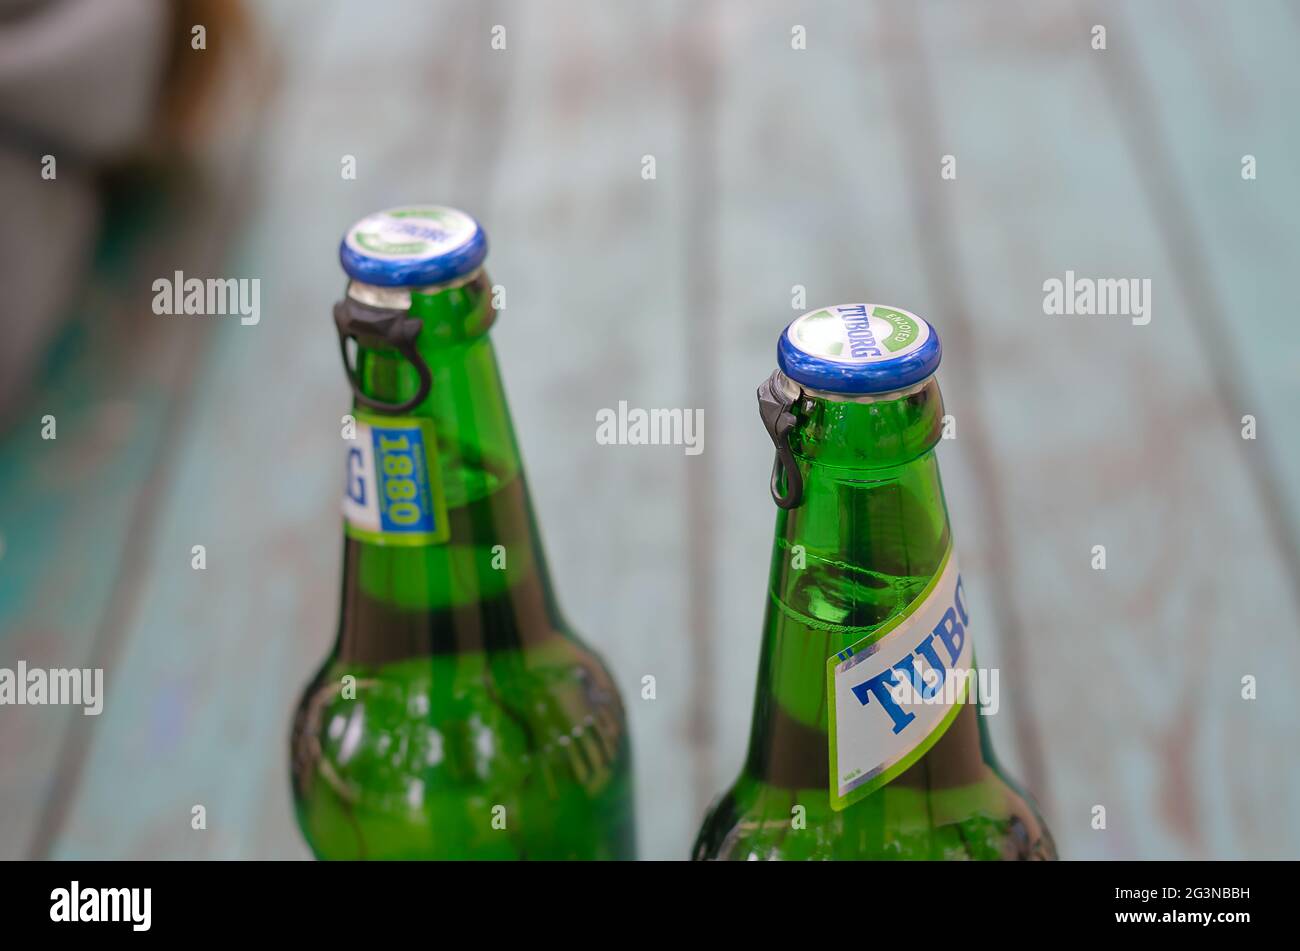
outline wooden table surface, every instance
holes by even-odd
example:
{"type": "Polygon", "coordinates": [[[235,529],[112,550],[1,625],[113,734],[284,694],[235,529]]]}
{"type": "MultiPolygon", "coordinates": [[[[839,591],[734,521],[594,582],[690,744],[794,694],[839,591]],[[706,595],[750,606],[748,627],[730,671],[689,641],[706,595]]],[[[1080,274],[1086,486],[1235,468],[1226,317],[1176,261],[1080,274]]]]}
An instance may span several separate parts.
{"type": "Polygon", "coordinates": [[[958,435],[939,449],[953,523],[977,615],[981,663],[1001,669],[1001,709],[990,724],[1001,758],[1036,794],[1066,858],[1300,857],[1300,696],[1286,678],[1300,669],[1300,343],[1291,284],[1300,252],[1300,4],[1279,2],[1015,3],[359,3],[277,0],[253,11],[276,78],[243,108],[247,146],[220,151],[222,192],[98,269],[30,405],[0,443],[0,666],[104,666],[108,698],[99,718],[55,706],[0,709],[0,857],[304,857],[288,794],[287,727],[299,690],[332,642],[339,568],[339,418],[349,405],[329,312],[343,284],[335,247],[345,226],[373,209],[421,199],[457,205],[479,216],[493,241],[488,270],[509,295],[495,337],[561,604],[614,671],[631,708],[642,855],[684,858],[708,800],[734,778],[747,742],[774,511],[766,490],[772,452],[753,403],[800,284],[813,305],[868,298],[910,308],[935,322],[946,346],[940,378],[958,435]],[[173,272],[261,278],[261,323],[157,317],[148,312],[151,280],[173,272]],[[1065,275],[1150,278],[1152,321],[1045,317],[1043,282],[1065,275]],[[595,412],[619,404],[704,409],[704,451],[596,444],[595,412]],[[58,419],[58,440],[39,438],[44,414],[58,419]],[[657,700],[639,699],[644,675],[657,677],[657,700]],[[206,806],[207,830],[190,829],[193,805],[206,806]],[[1093,24],[1107,27],[1107,50],[1091,48],[1093,24]],[[342,156],[356,156],[356,180],[340,177],[342,156]],[[1256,156],[1258,178],[1242,179],[1242,156],[1256,156]],[[495,24],[506,27],[507,50],[490,48],[495,24]],[[207,570],[190,568],[196,544],[206,546],[207,570]],[[943,155],[956,156],[956,179],[940,177],[943,155]],[[1258,678],[1257,700],[1242,699],[1244,676],[1258,678]],[[795,25],[806,27],[807,50],[790,48],[795,25]],[[1242,416],[1256,418],[1257,439],[1242,439],[1242,416]],[[1107,569],[1092,569],[1093,546],[1105,545],[1107,569]],[[642,156],[655,156],[656,179],[642,179],[642,156]]]}

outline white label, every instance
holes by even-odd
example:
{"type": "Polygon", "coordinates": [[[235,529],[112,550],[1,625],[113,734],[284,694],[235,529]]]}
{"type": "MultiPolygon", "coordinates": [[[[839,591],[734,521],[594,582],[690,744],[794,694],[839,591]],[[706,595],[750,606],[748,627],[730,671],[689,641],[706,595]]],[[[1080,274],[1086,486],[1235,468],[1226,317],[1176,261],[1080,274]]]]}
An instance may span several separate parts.
{"type": "Polygon", "coordinates": [[[374,488],[376,484],[372,430],[367,423],[357,422],[356,438],[348,448],[345,489],[342,506],[344,516],[348,523],[371,532],[379,532],[381,528],[378,498],[374,488]]]}
{"type": "Polygon", "coordinates": [[[942,736],[957,714],[960,704],[975,696],[971,691],[973,647],[957,559],[951,550],[937,576],[906,612],[881,629],[831,658],[828,663],[829,688],[832,696],[830,730],[831,802],[834,809],[842,809],[886,784],[917,760],[942,736]]]}
{"type": "Polygon", "coordinates": [[[346,534],[373,544],[410,546],[441,543],[449,538],[449,524],[437,466],[436,442],[431,421],[422,418],[378,416],[357,411],[356,439],[349,444],[343,506],[346,534]]]}
{"type": "Polygon", "coordinates": [[[855,365],[872,364],[901,358],[918,350],[931,335],[929,325],[914,314],[897,308],[865,303],[854,303],[819,309],[803,315],[792,322],[787,331],[790,342],[798,349],[812,356],[835,362],[855,365]]]}
{"type": "Polygon", "coordinates": [[[431,206],[425,207],[392,209],[367,216],[352,227],[345,238],[347,245],[353,250],[371,257],[387,260],[423,260],[437,257],[461,247],[472,238],[477,227],[473,219],[463,212],[450,208],[431,206]]]}

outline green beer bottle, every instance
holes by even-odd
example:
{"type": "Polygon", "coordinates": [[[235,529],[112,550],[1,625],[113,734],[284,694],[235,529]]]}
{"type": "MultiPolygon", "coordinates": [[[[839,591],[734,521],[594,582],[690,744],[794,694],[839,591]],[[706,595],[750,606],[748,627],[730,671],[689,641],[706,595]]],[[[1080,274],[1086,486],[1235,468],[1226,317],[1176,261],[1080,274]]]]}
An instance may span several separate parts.
{"type": "Polygon", "coordinates": [[[476,221],[454,209],[424,205],[372,214],[348,230],[339,253],[350,282],[334,313],[345,369],[354,391],[354,438],[347,441],[342,599],[335,649],[305,691],[295,715],[291,743],[296,814],[309,847],[321,859],[624,859],[634,857],[630,742],[616,685],[598,657],[574,637],[554,602],[489,332],[496,315],[490,284],[482,269],[487,240],[476,221]]]}
{"type": "Polygon", "coordinates": [[[777,448],[771,488],[778,509],[763,642],[749,751],[739,779],[709,810],[694,849],[696,859],[1039,859],[1056,857],[1052,838],[1030,800],[1001,772],[974,701],[989,701],[977,689],[970,614],[958,568],[934,449],[942,433],[943,405],[934,375],[942,352],[933,326],[905,310],[868,304],[850,304],[811,311],[792,322],[778,340],[778,369],[759,389],[760,412],[777,448]]]}

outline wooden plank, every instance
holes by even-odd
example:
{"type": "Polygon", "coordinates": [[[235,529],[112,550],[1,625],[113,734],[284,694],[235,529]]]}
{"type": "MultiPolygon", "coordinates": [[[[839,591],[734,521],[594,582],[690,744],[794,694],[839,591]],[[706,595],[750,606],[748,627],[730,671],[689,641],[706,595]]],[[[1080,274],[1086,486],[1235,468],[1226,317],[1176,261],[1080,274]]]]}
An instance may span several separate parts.
{"type": "MultiPolygon", "coordinates": [[[[39,668],[79,668],[92,662],[96,631],[110,603],[142,489],[161,450],[171,406],[192,344],[145,327],[139,334],[138,318],[106,303],[91,303],[66,331],[66,349],[53,373],[36,389],[0,451],[0,524],[5,550],[0,576],[0,666],[13,670],[20,661],[39,668]],[[58,439],[46,443],[41,437],[43,415],[55,417],[58,439]],[[153,358],[138,366],[142,352],[153,358]]],[[[5,822],[0,824],[0,858],[24,858],[57,774],[60,747],[81,709],[51,706],[6,707],[0,719],[0,745],[8,765],[0,775],[0,797],[5,805],[5,822]]]]}
{"type": "Polygon", "coordinates": [[[1087,21],[1062,4],[1033,4],[1011,17],[982,8],[927,9],[915,24],[908,12],[892,7],[892,71],[901,86],[928,82],[939,123],[933,135],[914,131],[917,154],[950,152],[959,156],[956,188],[920,176],[921,200],[935,206],[926,242],[950,244],[951,273],[934,276],[944,295],[970,319],[969,345],[980,366],[980,402],[1007,520],[1010,585],[1024,632],[1025,669],[1033,674],[1032,713],[1040,728],[1052,795],[1048,817],[1064,854],[1071,857],[1185,858],[1294,855],[1300,829],[1282,806],[1296,797],[1297,775],[1276,766],[1275,751],[1290,743],[1282,696],[1252,704],[1239,698],[1241,676],[1294,666],[1300,645],[1275,633],[1293,597],[1251,480],[1223,419],[1226,410],[1189,317],[1186,281],[1161,234],[1111,100],[1098,92],[1096,56],[1151,55],[1151,49],[1090,51],[1087,21]],[[1151,278],[1154,314],[1147,327],[1126,320],[1044,317],[1042,282],[1071,269],[1081,276],[1151,278]],[[1276,797],[1253,794],[1222,764],[1267,762],[1276,797]],[[1109,569],[1090,570],[1091,547],[1106,544],[1109,569]],[[1108,808],[1108,832],[1090,828],[1094,805],[1108,808]]]}
{"type": "Polygon", "coordinates": [[[1115,7],[1124,54],[1120,68],[1112,71],[1111,94],[1124,103],[1130,147],[1145,178],[1164,236],[1193,295],[1192,319],[1228,413],[1223,425],[1240,430],[1244,413],[1257,417],[1259,438],[1237,443],[1269,518],[1273,539],[1298,591],[1300,582],[1300,419],[1283,408],[1300,402],[1300,336],[1292,327],[1289,275],[1297,247],[1296,209],[1300,207],[1300,180],[1278,168],[1275,160],[1300,144],[1300,122],[1276,120],[1291,115],[1291,104],[1300,92],[1300,72],[1294,68],[1295,6],[1270,1],[1250,18],[1232,17],[1212,5],[1147,4],[1134,8],[1115,7]],[[1264,175],[1244,180],[1242,162],[1247,154],[1264,164],[1264,175]],[[1136,38],[1156,56],[1134,55],[1136,38]],[[1141,93],[1125,95],[1125,85],[1141,93]]]}
{"type": "Polygon", "coordinates": [[[654,769],[679,741],[687,680],[672,612],[645,612],[646,591],[675,600],[682,530],[673,493],[662,490],[687,464],[679,447],[597,447],[594,436],[598,404],[673,405],[679,338],[670,325],[656,342],[637,327],[657,315],[646,289],[673,280],[672,238],[680,228],[680,192],[640,181],[640,154],[657,150],[663,169],[674,165],[674,106],[647,90],[640,114],[626,109],[646,77],[663,68],[656,53],[667,42],[672,10],[630,19],[586,2],[545,11],[521,5],[484,11],[461,4],[390,11],[343,7],[321,37],[305,37],[320,56],[291,76],[263,151],[266,202],[230,269],[263,277],[263,324],[220,337],[160,520],[152,552],[140,572],[140,606],[117,676],[138,687],[108,711],[57,855],[279,857],[305,854],[288,806],[286,730],[298,689],[328,650],[337,608],[337,425],[347,403],[327,314],[340,285],[333,250],[342,227],[371,208],[426,197],[462,205],[483,217],[493,242],[491,273],[507,287],[508,306],[494,332],[561,597],[580,632],[608,658],[629,703],[638,760],[644,854],[683,856],[694,817],[672,813],[677,776],[654,769]],[[623,256],[595,282],[590,262],[608,255],[617,234],[623,256]],[[491,51],[488,30],[497,21],[507,25],[509,55],[491,51]],[[641,674],[659,676],[659,701],[639,705],[641,674]],[[190,832],[188,815],[196,802],[208,807],[208,831],[190,832]],[[339,156],[358,156],[358,181],[339,181],[339,156]],[[198,542],[208,547],[208,570],[191,571],[188,552],[198,542]],[[368,110],[367,75],[384,82],[384,100],[368,110]],[[585,36],[593,60],[575,67],[574,44],[585,36]],[[632,242],[626,238],[627,215],[651,224],[632,242]],[[408,73],[389,69],[394,61],[423,64],[408,73]],[[622,70],[623,81],[611,86],[597,77],[622,70]],[[632,295],[647,302],[640,316],[626,304],[632,295]],[[590,520],[593,510],[613,513],[600,526],[590,520]],[[637,485],[644,504],[624,504],[637,485]]]}
{"type": "MultiPolygon", "coordinates": [[[[1300,125],[1293,116],[1300,85],[1293,48],[1298,33],[1295,4],[1263,3],[1242,18],[1212,4],[1175,5],[1163,3],[1113,7],[1125,69],[1116,71],[1109,88],[1126,113],[1128,140],[1182,281],[1189,290],[1189,324],[1195,329],[1226,412],[1220,422],[1255,487],[1255,503],[1268,530],[1248,547],[1255,558],[1271,558],[1289,582],[1290,597],[1257,606],[1271,627],[1216,646],[1232,668],[1259,672],[1262,686],[1250,720],[1264,723],[1271,734],[1285,733],[1296,716],[1294,694],[1274,673],[1276,642],[1296,638],[1295,612],[1300,606],[1300,521],[1300,419],[1285,408],[1300,405],[1300,338],[1293,326],[1290,279],[1297,250],[1296,210],[1300,207],[1300,180],[1285,170],[1285,158],[1300,148],[1300,125]],[[1252,442],[1235,437],[1247,412],[1258,420],[1258,438],[1252,442]],[[1254,182],[1242,179],[1242,156],[1253,153],[1263,170],[1254,182]],[[1182,200],[1175,203],[1163,189],[1176,192],[1182,200]]],[[[1269,839],[1269,855],[1295,857],[1300,836],[1300,821],[1289,806],[1300,783],[1300,769],[1265,742],[1240,742],[1229,734],[1217,738],[1229,754],[1224,766],[1198,786],[1208,847],[1226,847],[1245,857],[1269,839]]]]}
{"type": "MultiPolygon", "coordinates": [[[[0,576],[0,666],[12,668],[21,660],[35,667],[112,667],[122,626],[133,607],[129,577],[154,518],[153,497],[166,475],[176,428],[183,423],[193,375],[210,336],[207,322],[163,320],[150,312],[153,278],[171,274],[178,252],[204,273],[240,203],[221,191],[220,174],[201,178],[172,167],[170,175],[119,183],[105,241],[89,276],[74,267],[63,279],[81,281],[74,314],[0,451],[0,531],[6,556],[0,576]],[[41,439],[43,416],[56,419],[57,439],[41,439]]],[[[0,720],[0,740],[11,768],[0,774],[0,796],[6,804],[6,821],[0,828],[0,856],[45,855],[79,776],[84,754],[98,720],[82,716],[80,708],[8,706],[0,720]]],[[[207,150],[213,169],[236,168],[242,137],[233,133],[207,150]]],[[[85,169],[74,168],[43,188],[72,190],[68,199],[87,200],[85,169]]],[[[246,68],[242,77],[250,111],[256,113],[259,71],[246,68]]]]}
{"type": "Polygon", "coordinates": [[[506,287],[509,304],[494,333],[560,601],[580,635],[606,658],[628,706],[634,749],[640,854],[650,859],[685,857],[699,817],[688,795],[692,694],[705,689],[693,672],[687,620],[688,535],[684,493],[699,456],[686,456],[681,446],[600,446],[595,439],[597,411],[604,407],[693,407],[683,355],[693,314],[685,292],[683,238],[692,223],[682,97],[672,81],[677,49],[691,31],[688,6],[679,4],[614,9],[598,2],[511,5],[496,21],[506,25],[515,77],[502,122],[501,145],[484,212],[494,247],[489,262],[493,279],[506,287]],[[641,180],[642,155],[655,155],[657,179],[641,180]],[[642,677],[656,677],[656,698],[642,699],[642,677]]]}
{"type": "MultiPolygon", "coordinates": [[[[296,370],[299,354],[284,335],[292,328],[277,315],[292,308],[286,297],[318,279],[300,269],[286,288],[263,263],[256,245],[225,265],[189,254],[187,246],[163,247],[170,259],[161,274],[179,268],[191,273],[220,273],[263,278],[262,323],[250,328],[231,322],[212,329],[215,350],[209,370],[199,380],[194,414],[175,435],[175,462],[165,483],[146,486],[155,514],[121,587],[129,591],[120,653],[106,671],[108,697],[67,816],[47,851],[56,857],[129,857],[240,855],[259,841],[262,832],[291,828],[287,807],[274,795],[259,803],[261,777],[283,776],[283,753],[275,769],[242,757],[241,738],[275,734],[283,749],[283,699],[246,672],[251,669],[272,677],[285,675],[286,656],[298,645],[279,605],[255,621],[240,612],[263,605],[242,597],[237,589],[250,579],[231,567],[231,560],[245,559],[254,585],[276,602],[275,574],[249,553],[240,493],[293,514],[305,498],[264,468],[231,466],[230,459],[240,458],[239,432],[273,446],[295,445],[282,436],[279,416],[255,381],[279,378],[275,367],[251,359],[242,373],[240,356],[248,351],[296,370]],[[209,805],[214,813],[208,837],[189,831],[189,809],[194,802],[209,805]],[[190,546],[207,544],[212,567],[206,574],[190,570],[190,546]],[[213,790],[212,776],[225,773],[237,790],[229,799],[203,797],[213,790]],[[258,423],[241,431],[246,397],[262,412],[258,423]],[[140,636],[150,629],[157,639],[140,636]]],[[[308,18],[295,21],[294,37],[310,47],[316,37],[302,25],[324,21],[308,18]]],[[[237,165],[241,194],[252,195],[256,177],[237,165]]],[[[208,323],[169,323],[170,337],[184,336],[208,323]]],[[[277,146],[283,126],[272,123],[259,151],[277,146]]],[[[282,570],[312,562],[283,556],[270,559],[282,570]]],[[[246,505],[250,519],[265,510],[246,505]]],[[[319,546],[308,547],[316,559],[324,556],[319,546]]],[[[304,228],[318,224],[300,213],[304,228]]],[[[328,628],[320,627],[320,642],[328,641],[328,628]]],[[[337,158],[328,170],[337,178],[337,158]]]]}

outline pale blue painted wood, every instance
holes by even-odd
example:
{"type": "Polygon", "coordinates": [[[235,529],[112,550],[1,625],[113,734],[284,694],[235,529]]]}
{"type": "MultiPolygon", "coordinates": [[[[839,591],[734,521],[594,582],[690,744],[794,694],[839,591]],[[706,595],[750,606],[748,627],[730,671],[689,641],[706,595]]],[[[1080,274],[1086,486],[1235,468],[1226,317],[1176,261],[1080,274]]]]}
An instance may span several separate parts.
{"type": "MultiPolygon", "coordinates": [[[[115,217],[88,286],[79,290],[77,312],[49,360],[50,365],[0,449],[0,531],[4,536],[4,560],[0,562],[0,666],[103,667],[109,696],[149,691],[149,686],[118,678],[118,654],[135,608],[142,553],[148,553],[159,493],[165,488],[177,431],[182,433],[194,376],[212,329],[208,323],[151,314],[152,282],[184,259],[191,275],[211,273],[228,230],[233,191],[214,205],[211,195],[238,165],[244,139],[238,126],[205,150],[215,175],[183,194],[172,188],[165,201],[148,202],[127,221],[115,217]],[[56,418],[58,439],[44,442],[39,436],[46,413],[56,418]]],[[[6,707],[0,717],[5,766],[0,772],[0,856],[11,859],[48,853],[67,796],[80,786],[87,745],[96,741],[99,718],[83,717],[80,707],[6,707]]],[[[256,117],[265,68],[238,50],[245,121],[256,117]]],[[[134,829],[128,804],[121,817],[134,829]]]]}
{"type": "Polygon", "coordinates": [[[263,146],[261,207],[231,268],[263,277],[264,322],[258,328],[223,328],[148,561],[140,570],[141,608],[120,664],[120,680],[142,686],[107,711],[58,855],[292,856],[305,854],[288,808],[287,721],[301,685],[328,650],[338,605],[338,416],[348,408],[328,308],[342,284],[334,254],[337,236],[351,220],[374,208],[426,197],[464,206],[483,217],[494,245],[489,271],[506,287],[508,305],[494,331],[562,601],[585,638],[608,657],[630,706],[638,756],[644,855],[684,856],[696,820],[678,791],[689,763],[680,717],[687,700],[686,642],[671,609],[646,612],[646,598],[680,601],[683,524],[679,517],[682,450],[668,447],[602,447],[595,444],[595,410],[623,399],[644,406],[679,403],[681,337],[670,321],[648,342],[642,328],[665,313],[648,291],[677,283],[673,242],[684,225],[679,189],[640,180],[640,155],[652,150],[675,175],[674,100],[646,92],[643,110],[627,111],[641,79],[606,89],[598,77],[615,68],[655,71],[654,44],[666,41],[674,18],[654,11],[638,22],[585,3],[558,11],[506,10],[510,59],[489,49],[488,21],[465,5],[388,11],[342,8],[313,41],[319,55],[288,76],[278,123],[263,146]],[[587,281],[616,234],[623,263],[601,282],[587,281]],[[601,94],[574,116],[558,90],[587,86],[601,94]],[[574,73],[573,35],[585,34],[598,61],[574,73]],[[382,104],[368,111],[357,98],[368,83],[386,88],[382,104]],[[208,546],[208,570],[191,571],[188,550],[198,542],[208,546]],[[191,805],[207,807],[208,831],[189,830],[191,805]],[[338,178],[342,154],[357,156],[357,181],[338,178]],[[658,701],[639,700],[645,674],[658,677],[658,701]],[[375,37],[390,38],[383,61],[373,59],[375,37]],[[515,91],[499,116],[495,96],[508,86],[515,91]],[[569,146],[557,148],[555,129],[568,122],[569,146]]]}
{"type": "Polygon", "coordinates": [[[497,116],[485,109],[475,121],[499,126],[500,139],[482,209],[493,247],[488,263],[492,278],[506,288],[508,307],[493,330],[561,605],[580,634],[603,654],[622,691],[633,733],[641,856],[656,859],[684,858],[696,830],[690,715],[692,693],[708,687],[692,675],[688,604],[689,526],[684,502],[694,463],[679,446],[598,445],[596,415],[604,407],[687,407],[690,393],[683,355],[695,315],[686,296],[683,236],[692,225],[682,91],[675,86],[665,52],[688,42],[694,13],[688,4],[657,4],[637,10],[595,2],[544,4],[519,3],[498,10],[491,19],[506,26],[509,54],[485,53],[480,70],[508,70],[509,92],[497,116]],[[655,156],[657,179],[642,180],[642,157],[655,156]],[[654,698],[643,696],[644,677],[654,677],[654,698]]]}
{"type": "MultiPolygon", "coordinates": [[[[335,621],[338,554],[337,470],[323,460],[338,452],[338,418],[347,408],[346,389],[339,377],[337,346],[327,331],[329,307],[340,285],[335,259],[339,210],[309,196],[355,184],[341,181],[338,155],[323,155],[319,165],[301,162],[303,147],[319,134],[320,116],[289,108],[269,125],[256,167],[242,187],[258,186],[264,198],[247,237],[224,267],[225,273],[262,278],[262,322],[254,328],[222,323],[177,455],[173,481],[156,502],[160,510],[146,559],[133,577],[139,605],[110,678],[117,683],[103,714],[70,815],[54,853],[58,857],[211,857],[306,856],[290,816],[286,775],[288,717],[299,686],[327,651],[335,621]],[[208,831],[190,830],[190,810],[197,803],[208,808],[208,831]],[[191,569],[191,546],[206,545],[208,568],[202,572],[191,569]]],[[[325,58],[351,46],[353,26],[334,17],[295,19],[290,37],[325,58]]],[[[306,99],[317,77],[305,62],[284,81],[306,84],[281,96],[306,99]]]]}
{"type": "MultiPolygon", "coordinates": [[[[179,383],[173,372],[184,350],[184,342],[155,333],[142,335],[131,348],[120,346],[129,317],[107,305],[88,303],[69,331],[69,352],[43,386],[35,390],[0,449],[0,530],[4,540],[0,568],[0,666],[14,671],[22,660],[31,668],[79,668],[91,664],[97,630],[122,575],[121,559],[145,483],[162,446],[168,407],[179,383]],[[161,360],[143,373],[133,362],[141,344],[161,360]],[[41,437],[44,416],[53,416],[56,438],[48,442],[41,437]]],[[[6,706],[0,714],[0,744],[6,766],[0,771],[0,858],[15,859],[25,857],[40,815],[52,791],[61,747],[81,709],[62,706],[6,706]]]]}
{"type": "Polygon", "coordinates": [[[1283,672],[1299,630],[1293,619],[1300,606],[1295,560],[1300,502],[1300,397],[1300,333],[1294,321],[1294,275],[1300,237],[1300,181],[1293,173],[1293,157],[1300,149],[1300,124],[1294,116],[1300,88],[1295,49],[1300,27],[1295,4],[1262,3],[1246,18],[1210,3],[1177,6],[1164,2],[1120,7],[1118,22],[1141,45],[1132,62],[1141,70],[1160,120],[1150,131],[1168,144],[1170,167],[1161,169],[1181,195],[1194,230],[1190,233],[1214,298],[1209,304],[1213,333],[1201,333],[1205,364],[1218,364],[1233,399],[1221,424],[1228,436],[1225,451],[1261,468],[1274,485],[1254,494],[1260,517],[1247,520],[1233,547],[1249,561],[1274,558],[1265,575],[1290,574],[1289,597],[1272,585],[1252,584],[1235,595],[1263,599],[1246,608],[1256,620],[1242,635],[1219,630],[1231,669],[1254,673],[1260,679],[1260,699],[1238,726],[1242,733],[1220,732],[1225,766],[1198,786],[1202,822],[1243,856],[1267,853],[1294,858],[1300,851],[1293,806],[1300,786],[1300,763],[1277,752],[1295,744],[1296,700],[1283,672]],[[1258,424],[1256,441],[1238,441],[1242,414],[1253,414],[1258,424]],[[1254,154],[1260,170],[1254,182],[1242,179],[1242,157],[1254,154]],[[1279,489],[1281,506],[1270,508],[1270,489],[1279,489]],[[1259,531],[1262,520],[1274,531],[1259,531]]]}
{"type": "MultiPolygon", "coordinates": [[[[328,648],[338,607],[337,421],[347,404],[327,312],[342,283],[333,254],[340,229],[372,208],[424,197],[463,205],[483,218],[495,245],[488,265],[510,302],[494,332],[561,601],[578,629],[608,658],[629,703],[638,757],[642,854],[684,856],[708,792],[722,789],[737,769],[747,736],[774,513],[765,487],[772,452],[755,414],[753,388],[773,367],[775,335],[791,316],[790,286],[806,285],[809,305],[870,295],[931,317],[949,344],[940,378],[959,436],[940,450],[954,529],[980,618],[980,661],[1036,678],[1004,682],[993,738],[1015,773],[1035,781],[1067,857],[1295,856],[1297,768],[1274,755],[1294,740],[1295,698],[1268,677],[1254,706],[1237,699],[1242,673],[1290,670],[1297,661],[1289,591],[1233,434],[1210,422],[1224,416],[1180,281],[1093,56],[1136,55],[1113,31],[1137,27],[1140,71],[1158,95],[1190,206],[1225,300],[1250,296],[1257,324],[1278,346],[1238,349],[1252,373],[1246,392],[1269,408],[1295,393],[1283,274],[1296,246],[1281,169],[1295,133],[1287,107],[1300,80],[1285,56],[1296,27],[1279,5],[1233,19],[1207,5],[1172,32],[1127,7],[1099,7],[1113,40],[1105,55],[1087,50],[1087,23],[1063,4],[1000,8],[753,4],[614,10],[597,3],[320,5],[283,2],[256,7],[284,69],[258,159],[258,209],[225,268],[263,279],[263,324],[219,327],[141,561],[127,573],[131,613],[57,856],[305,857],[290,813],[285,765],[288,716],[303,681],[328,648]],[[1151,325],[1043,316],[1041,282],[1070,268],[1081,274],[1152,277],[1157,311],[1151,325]],[[622,400],[649,407],[704,405],[706,465],[672,447],[598,447],[594,411],[622,400]],[[1260,195],[1237,199],[1240,137],[1262,141],[1260,195]],[[690,577],[710,558],[711,600],[694,602],[690,577]],[[941,154],[957,155],[958,181],[939,180],[941,154]],[[488,29],[506,25],[509,51],[490,51],[488,29]],[[189,830],[192,804],[208,806],[208,831],[189,830]],[[208,546],[208,571],[190,569],[190,545],[208,546]],[[1107,805],[1109,832],[1089,828],[1093,804],[1107,805]],[[808,27],[809,50],[789,49],[793,24],[808,27]],[[1096,543],[1108,546],[1107,572],[1087,567],[1096,543]],[[656,675],[658,700],[639,700],[642,675],[656,675]],[[358,180],[339,179],[343,154],[358,157],[358,180]],[[658,180],[640,180],[641,155],[657,158],[658,180]]],[[[70,526],[86,525],[111,560],[129,530],[122,514],[147,470],[165,388],[126,393],[122,438],[71,482],[38,485],[31,447],[7,448],[21,505],[65,528],[9,551],[0,567],[25,600],[0,599],[11,635],[0,641],[68,665],[85,655],[115,582],[70,526]],[[47,593],[60,571],[83,579],[85,600],[61,604],[47,593]]],[[[1,773],[0,855],[22,853],[65,726],[4,715],[0,742],[23,751],[23,769],[1,773]]],[[[1260,411],[1289,487],[1295,485],[1294,420],[1260,411]]]]}
{"type": "MultiPolygon", "coordinates": [[[[1185,277],[1174,266],[1116,113],[1099,73],[1113,56],[1153,57],[1145,42],[1094,53],[1087,44],[1093,19],[1120,23],[1118,5],[1086,19],[1067,4],[1033,4],[1009,20],[982,8],[924,9],[925,60],[939,103],[939,138],[958,159],[959,177],[950,189],[935,178],[923,200],[946,201],[963,268],[954,276],[977,332],[972,340],[984,381],[978,406],[996,443],[1000,485],[1011,514],[1009,561],[1024,631],[1034,717],[1043,737],[1054,827],[1064,854],[1075,857],[1187,858],[1296,855],[1300,830],[1285,802],[1295,802],[1300,776],[1276,754],[1292,742],[1293,698],[1285,688],[1253,703],[1239,698],[1242,675],[1292,668],[1300,652],[1294,636],[1278,636],[1293,597],[1241,458],[1189,316],[1185,277]],[[1155,311],[1148,327],[1120,319],[1044,317],[1042,282],[1069,269],[1086,276],[1151,278],[1155,311]],[[1090,570],[1090,549],[1106,545],[1108,570],[1090,570]],[[1108,830],[1090,828],[1094,805],[1107,807],[1108,830]],[[1279,794],[1262,796],[1251,791],[1261,774],[1279,794]],[[990,64],[987,44],[997,39],[999,57],[990,64]]],[[[1291,29],[1291,24],[1274,22],[1260,29],[1291,29]]]]}
{"type": "Polygon", "coordinates": [[[1214,298],[1211,330],[1201,330],[1208,363],[1216,367],[1234,397],[1232,422],[1240,428],[1242,414],[1252,414],[1258,423],[1257,440],[1240,443],[1240,452],[1275,474],[1289,520],[1276,520],[1293,534],[1300,523],[1300,420],[1289,408],[1300,404],[1300,333],[1294,325],[1292,276],[1300,231],[1300,182],[1287,165],[1300,143],[1300,122],[1294,118],[1293,104],[1300,95],[1300,74],[1293,55],[1300,28],[1294,4],[1267,2],[1252,17],[1230,17],[1210,3],[1187,6],[1164,30],[1156,27],[1177,8],[1168,2],[1123,8],[1122,27],[1156,55],[1133,57],[1145,78],[1158,119],[1151,134],[1167,144],[1172,167],[1161,170],[1182,197],[1194,229],[1185,243],[1200,257],[1214,298]],[[1254,156],[1260,169],[1255,180],[1243,179],[1243,157],[1254,156]]]}

